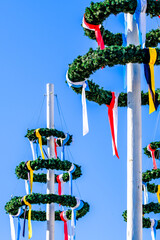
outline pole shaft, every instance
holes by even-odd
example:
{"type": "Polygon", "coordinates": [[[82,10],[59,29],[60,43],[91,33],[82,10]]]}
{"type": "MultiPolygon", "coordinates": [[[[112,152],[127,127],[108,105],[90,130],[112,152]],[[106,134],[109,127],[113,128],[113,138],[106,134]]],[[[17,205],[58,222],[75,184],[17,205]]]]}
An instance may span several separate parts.
{"type": "MultiPolygon", "coordinates": [[[[52,84],[48,84],[46,85],[47,89],[47,128],[54,128],[54,85],[52,84]]],[[[47,204],[47,216],[46,214],[47,223],[46,240],[54,240],[54,228],[55,216],[54,203],[50,203],[52,204],[47,204]]],[[[47,194],[53,193],[54,195],[54,187],[55,177],[54,170],[48,170],[47,175],[47,194]]],[[[54,139],[52,135],[47,141],[48,151],[48,157],[51,158],[55,158],[54,143],[54,139]]]]}
{"type": "MultiPolygon", "coordinates": [[[[142,151],[141,153],[142,146],[141,139],[142,135],[141,122],[141,95],[140,72],[140,64],[131,64],[130,62],[127,66],[127,106],[128,104],[127,111],[127,240],[142,240],[142,151]]],[[[127,36],[127,45],[132,44],[139,45],[138,31],[137,27],[136,22],[131,14],[127,14],[127,23],[128,27],[127,36]]]]}

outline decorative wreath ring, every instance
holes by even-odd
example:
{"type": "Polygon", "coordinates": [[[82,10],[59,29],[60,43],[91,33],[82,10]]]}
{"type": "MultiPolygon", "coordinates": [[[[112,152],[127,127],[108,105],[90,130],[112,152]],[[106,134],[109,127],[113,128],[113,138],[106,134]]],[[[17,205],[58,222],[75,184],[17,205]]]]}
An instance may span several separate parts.
{"type": "MultiPolygon", "coordinates": [[[[45,128],[41,128],[40,127],[39,132],[42,137],[42,143],[43,145],[47,145],[47,138],[51,136],[58,138],[61,138],[64,139],[66,137],[64,132],[54,129],[45,128]]],[[[35,143],[37,140],[38,139],[35,132],[37,130],[35,129],[30,129],[32,130],[27,130],[27,134],[24,136],[26,137],[31,141],[33,141],[35,143]]],[[[72,135],[69,135],[69,139],[66,143],[65,145],[70,145],[70,144],[72,141],[72,135]]],[[[58,139],[57,142],[58,145],[61,146],[61,141],[58,139]]]]}
{"type": "MultiPolygon", "coordinates": [[[[58,170],[69,171],[72,165],[72,163],[66,160],[62,161],[59,158],[55,159],[49,159],[43,160],[39,158],[33,161],[30,161],[30,165],[32,169],[33,170],[46,169],[54,169],[58,170]]],[[[22,162],[16,167],[15,172],[18,178],[27,179],[28,179],[28,170],[26,166],[25,162],[22,162]]],[[[46,183],[46,174],[42,174],[44,173],[40,174],[33,174],[33,181],[36,182],[46,183]]],[[[75,164],[74,163],[75,169],[75,170],[72,174],[73,179],[77,179],[78,178],[82,175],[81,168],[81,167],[75,164]]],[[[69,181],[69,173],[64,173],[62,179],[63,177],[63,181],[65,182],[69,181]]],[[[57,178],[56,180],[57,175],[55,175],[55,182],[57,182],[57,178]]]]}
{"type": "MultiPolygon", "coordinates": [[[[26,196],[26,201],[30,203],[31,204],[44,204],[57,203],[62,205],[63,206],[71,207],[75,207],[77,203],[76,199],[74,196],[66,195],[61,195],[61,196],[54,194],[44,194],[34,193],[26,196]]],[[[25,205],[23,201],[22,202],[22,197],[15,197],[10,200],[10,201],[6,203],[5,208],[6,212],[12,215],[16,215],[18,213],[18,209],[24,206],[25,205]]],[[[46,217],[44,217],[45,212],[39,211],[32,211],[32,220],[45,221],[46,219],[46,217]]],[[[77,211],[76,216],[77,219],[80,218],[86,214],[89,210],[89,205],[88,203],[83,201],[84,205],[83,206],[80,210],[77,211]]],[[[61,220],[60,217],[60,215],[61,211],[56,211],[56,220],[61,220]]],[[[71,210],[68,210],[67,213],[67,218],[70,219],[71,219],[71,210]]],[[[23,218],[23,216],[20,217],[23,218]]]]}
{"type": "MultiPolygon", "coordinates": [[[[154,142],[151,142],[150,144],[151,148],[155,150],[155,158],[158,159],[159,159],[159,153],[158,149],[160,148],[160,142],[158,141],[154,142]]],[[[147,147],[145,147],[144,149],[143,147],[144,153],[145,154],[150,158],[151,157],[151,153],[147,150],[147,147]]]]}
{"type": "MultiPolygon", "coordinates": [[[[160,205],[159,203],[155,203],[151,202],[151,203],[144,205],[143,206],[143,214],[147,214],[151,212],[154,212],[155,214],[160,213],[160,205]]],[[[150,218],[144,218],[143,216],[143,228],[150,228],[151,226],[150,218]]],[[[123,212],[122,216],[124,217],[124,221],[128,222],[127,221],[127,210],[123,212]]],[[[158,224],[156,228],[159,229],[160,229],[160,220],[158,220],[158,224]]]]}
{"type": "MultiPolygon", "coordinates": [[[[92,2],[89,8],[86,8],[85,15],[86,22],[97,25],[102,24],[105,19],[109,17],[109,15],[113,14],[116,15],[122,12],[134,14],[135,11],[137,6],[137,1],[129,0],[121,1],[116,1],[118,0],[111,2],[110,1],[106,1],[98,3],[94,3],[92,2]]],[[[111,32],[107,30],[106,31],[102,25],[101,27],[101,31],[103,35],[104,44],[109,46],[114,45],[122,46],[123,42],[122,34],[118,33],[119,34],[114,34],[111,32]]],[[[159,29],[155,29],[157,30],[153,30],[146,34],[146,47],[151,47],[149,46],[155,47],[157,46],[159,41],[160,31],[159,29]]],[[[151,1],[147,1],[147,12],[146,10],[147,16],[149,13],[151,17],[158,16],[160,12],[160,4],[159,2],[151,1]]],[[[85,35],[89,37],[91,39],[95,40],[95,34],[94,32],[84,28],[85,35]]]]}
{"type": "Polygon", "coordinates": [[[142,181],[145,182],[149,182],[153,179],[157,179],[160,178],[160,169],[153,169],[151,170],[147,170],[146,172],[142,173],[142,181]]]}
{"type": "MultiPolygon", "coordinates": [[[[104,43],[109,46],[102,50],[98,49],[94,50],[91,47],[88,53],[83,56],[79,56],[74,60],[72,64],[69,64],[68,75],[69,80],[73,82],[82,82],[86,80],[97,70],[103,67],[107,66],[111,67],[118,64],[124,65],[127,63],[145,63],[146,55],[145,50],[140,48],[139,46],[130,45],[126,47],[121,46],[122,44],[122,34],[117,34],[115,35],[107,30],[105,32],[102,25],[101,30],[104,39],[104,43]]],[[[117,14],[122,12],[134,14],[137,6],[137,0],[120,0],[110,1],[95,3],[92,2],[89,8],[86,8],[85,14],[85,18],[86,22],[92,24],[97,25],[102,24],[105,19],[111,14],[117,14]]],[[[86,90],[86,98],[90,101],[96,102],[100,105],[105,104],[109,105],[112,99],[112,95],[110,91],[106,91],[98,85],[92,82],[93,81],[88,81],[89,91],[86,90]]],[[[147,0],[147,13],[152,17],[160,15],[160,1],[147,0]]],[[[159,43],[160,39],[160,30],[158,29],[152,31],[147,34],[147,39],[146,46],[155,46],[159,43]]],[[[127,106],[127,97],[125,93],[121,93],[119,97],[118,106],[127,106]]],[[[85,29],[85,34],[91,38],[95,39],[95,32],[85,29]]],[[[142,105],[148,104],[148,96],[142,92],[142,105]]],[[[156,64],[159,65],[160,63],[160,51],[157,47],[157,57],[156,64]]],[[[81,89],[72,87],[73,90],[77,93],[82,93],[81,89]]],[[[160,98],[159,89],[156,90],[156,96],[160,103],[160,98]]]]}

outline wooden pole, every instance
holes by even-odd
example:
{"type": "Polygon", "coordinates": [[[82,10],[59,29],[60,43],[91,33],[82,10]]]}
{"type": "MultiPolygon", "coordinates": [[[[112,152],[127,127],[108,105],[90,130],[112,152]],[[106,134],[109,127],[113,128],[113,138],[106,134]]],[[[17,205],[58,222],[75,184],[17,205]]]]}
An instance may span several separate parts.
{"type": "MultiPolygon", "coordinates": [[[[54,85],[52,84],[48,84],[46,85],[47,91],[47,128],[54,128],[54,85]]],[[[47,204],[47,215],[46,213],[47,223],[46,240],[54,240],[54,228],[55,216],[54,203],[50,203],[52,204],[47,204]]],[[[54,187],[55,177],[54,170],[48,170],[47,175],[47,194],[53,193],[54,195],[54,187]]],[[[51,137],[49,137],[47,141],[48,151],[48,158],[55,158],[54,143],[54,139],[51,135],[51,137]]]]}
{"type": "MultiPolygon", "coordinates": [[[[129,63],[127,66],[127,105],[128,103],[127,111],[127,240],[142,240],[142,154],[141,150],[142,148],[141,139],[142,135],[141,122],[141,95],[140,72],[140,65],[136,64],[129,63]]],[[[127,36],[127,45],[132,44],[139,45],[138,31],[135,19],[132,14],[127,14],[127,23],[128,27],[127,36]]]]}

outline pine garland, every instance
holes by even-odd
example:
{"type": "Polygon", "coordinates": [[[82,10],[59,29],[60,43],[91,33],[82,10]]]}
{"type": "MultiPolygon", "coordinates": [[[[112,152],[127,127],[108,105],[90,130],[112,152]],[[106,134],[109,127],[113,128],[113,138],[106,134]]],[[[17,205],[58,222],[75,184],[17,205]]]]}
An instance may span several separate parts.
{"type": "MultiPolygon", "coordinates": [[[[156,150],[155,153],[155,158],[158,159],[159,159],[159,153],[158,149],[160,148],[160,142],[158,141],[154,142],[151,142],[150,145],[152,149],[156,150]]],[[[143,147],[144,153],[145,154],[150,158],[151,157],[151,153],[147,150],[147,147],[145,147],[144,149],[143,147]]]]}
{"type": "MultiPolygon", "coordinates": [[[[61,204],[63,206],[71,207],[75,207],[77,203],[76,199],[74,196],[66,195],[61,195],[61,196],[53,194],[44,194],[34,193],[26,196],[26,201],[30,203],[31,204],[45,204],[49,203],[49,204],[54,202],[55,203],[61,204]]],[[[24,206],[25,205],[22,200],[22,197],[15,197],[10,200],[10,201],[6,203],[5,208],[6,212],[10,214],[15,215],[19,212],[18,211],[19,208],[24,206]]],[[[89,211],[89,204],[83,201],[84,204],[82,208],[78,211],[77,212],[77,216],[76,214],[77,219],[82,217],[83,216],[89,211]]],[[[45,218],[44,217],[44,212],[38,211],[32,211],[33,213],[32,218],[33,220],[44,221],[47,219],[45,218]]],[[[56,212],[56,220],[61,220],[59,215],[60,211],[56,212]]],[[[69,210],[68,209],[67,216],[70,220],[71,218],[71,211],[69,210]]],[[[20,217],[23,218],[23,215],[20,217]]]]}
{"type": "MultiPolygon", "coordinates": [[[[30,162],[31,168],[36,171],[40,169],[53,169],[67,171],[71,168],[72,163],[66,160],[62,161],[59,158],[55,159],[47,159],[43,160],[39,158],[35,160],[30,162]]],[[[18,178],[27,179],[28,179],[28,171],[25,162],[22,162],[16,167],[15,172],[18,178]]],[[[34,174],[33,177],[33,181],[36,182],[46,183],[46,174],[34,174]]],[[[73,179],[75,179],[79,178],[82,174],[81,169],[81,167],[75,164],[74,163],[75,169],[75,170],[72,175],[73,179]]],[[[69,173],[63,173],[63,181],[65,182],[69,181],[69,173]]],[[[55,173],[55,182],[57,182],[57,178],[56,180],[57,175],[55,173]]]]}
{"type": "MultiPolygon", "coordinates": [[[[56,130],[57,129],[41,128],[40,127],[39,132],[42,137],[42,143],[43,145],[47,145],[47,138],[51,136],[58,138],[60,138],[64,139],[66,137],[64,133],[64,132],[56,130]]],[[[24,136],[26,137],[31,141],[36,142],[37,140],[37,138],[35,132],[36,129],[30,129],[32,130],[27,130],[27,134],[24,136]]],[[[69,135],[69,139],[66,143],[65,145],[70,145],[70,144],[72,141],[72,135],[69,135]]],[[[59,140],[58,139],[57,143],[60,147],[61,145],[61,141],[59,140]]]]}

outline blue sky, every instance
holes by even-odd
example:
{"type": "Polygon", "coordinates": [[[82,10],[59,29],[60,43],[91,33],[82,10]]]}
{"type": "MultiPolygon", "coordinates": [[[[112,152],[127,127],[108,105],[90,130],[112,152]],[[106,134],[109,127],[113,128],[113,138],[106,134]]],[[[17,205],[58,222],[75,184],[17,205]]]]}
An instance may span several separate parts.
{"type": "MultiPolygon", "coordinates": [[[[65,83],[65,75],[69,64],[79,55],[85,54],[91,46],[95,50],[97,43],[85,37],[81,24],[85,8],[90,5],[90,0],[80,1],[48,1],[37,0],[31,1],[8,0],[0,2],[0,66],[1,92],[0,96],[1,108],[1,173],[0,177],[1,187],[0,216],[1,236],[5,239],[10,239],[9,217],[5,214],[4,207],[5,203],[10,200],[11,195],[21,196],[25,195],[24,180],[18,180],[14,174],[15,168],[20,162],[32,159],[29,142],[24,136],[28,128],[46,127],[46,99],[45,95],[47,83],[53,83],[60,103],[67,127],[61,123],[55,102],[55,125],[58,130],[63,130],[72,134],[74,139],[73,143],[66,152],[66,158],[82,166],[83,176],[74,183],[74,194],[90,204],[90,212],[84,217],[78,221],[76,230],[77,234],[76,239],[102,239],[106,238],[123,240],[126,236],[126,224],[123,220],[122,213],[127,207],[127,194],[126,190],[127,180],[126,170],[127,166],[127,108],[119,108],[118,148],[120,160],[112,156],[111,136],[106,106],[100,106],[92,102],[87,102],[88,115],[90,132],[87,136],[83,137],[82,132],[81,96],[75,94],[65,83]]],[[[107,67],[91,76],[94,81],[106,89],[119,92],[124,91],[123,86],[123,66],[117,66],[112,68],[107,67]]],[[[157,122],[159,110],[149,116],[149,109],[146,105],[142,110],[142,146],[144,147],[153,140],[159,140],[159,123],[157,122]]],[[[104,22],[105,28],[116,32],[124,32],[123,13],[116,16],[112,16],[104,22]]],[[[32,239],[39,240],[45,239],[46,223],[32,222],[33,232],[32,239]]],[[[55,240],[63,239],[63,224],[58,222],[55,226],[55,240]]],[[[147,17],[147,31],[157,28],[157,20],[147,17]]],[[[152,161],[142,154],[144,171],[152,168],[152,161]]],[[[46,186],[42,184],[34,184],[33,192],[46,192],[46,186]]],[[[147,91],[147,85],[145,81],[142,66],[141,79],[142,90],[147,91]]],[[[150,230],[143,230],[143,239],[151,240],[150,230]]],[[[155,86],[159,88],[158,67],[155,67],[155,86]]],[[[156,197],[151,193],[148,200],[157,202],[156,197]]],[[[42,211],[46,206],[41,206],[42,211]]],[[[160,218],[157,213],[156,219],[160,218]]],[[[157,233],[157,240],[160,234],[157,233]]]]}

